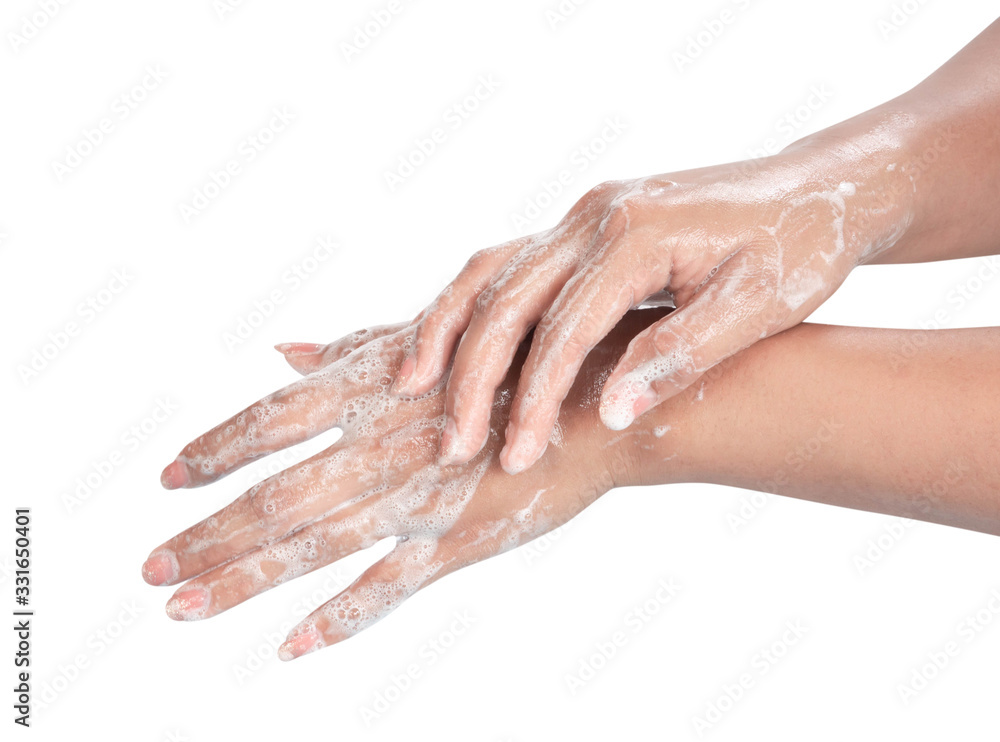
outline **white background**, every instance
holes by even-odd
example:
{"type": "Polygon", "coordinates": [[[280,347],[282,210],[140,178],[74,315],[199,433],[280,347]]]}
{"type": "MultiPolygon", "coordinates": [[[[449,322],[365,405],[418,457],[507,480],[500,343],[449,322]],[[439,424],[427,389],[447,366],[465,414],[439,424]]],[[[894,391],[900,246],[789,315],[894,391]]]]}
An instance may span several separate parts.
{"type": "MultiPolygon", "coordinates": [[[[246,2],[221,17],[214,2],[68,2],[25,44],[13,38],[46,3],[10,0],[1,9],[0,284],[4,323],[2,604],[12,606],[13,507],[31,506],[33,514],[33,692],[48,701],[24,736],[56,741],[90,730],[122,740],[317,739],[695,739],[694,721],[745,671],[755,683],[704,736],[713,739],[980,739],[995,728],[1000,627],[988,604],[1000,581],[1000,540],[980,534],[784,499],[770,500],[735,534],[728,519],[751,493],[717,486],[656,487],[611,493],[554,538],[464,570],[418,595],[380,624],[350,641],[289,664],[277,662],[272,647],[304,610],[338,591],[388,545],[290,583],[206,622],[178,625],[162,612],[170,591],[144,585],[139,568],[151,548],[230,501],[264,472],[270,461],[203,490],[164,492],[157,476],[185,442],[295,376],[270,346],[283,341],[329,341],[360,327],[409,318],[428,302],[474,250],[553,224],[580,195],[599,182],[740,159],[771,137],[781,147],[793,139],[776,122],[805,104],[814,85],[833,95],[798,121],[798,136],[858,113],[917,84],[992,21],[998,8],[989,2],[912,2],[888,33],[893,4],[880,0],[678,3],[590,0],[556,24],[545,14],[559,2],[401,1],[402,12],[349,62],[341,48],[384,2],[246,2]],[[500,85],[394,192],[384,178],[484,75],[500,85]],[[178,210],[231,158],[242,162],[241,174],[193,220],[178,210]],[[898,687],[950,640],[962,651],[908,704],[898,687]],[[575,695],[565,681],[618,629],[629,639],[575,695]],[[565,167],[574,182],[524,230],[511,221],[565,167]],[[673,56],[726,7],[735,19],[682,70],[673,56]],[[239,150],[284,105],[295,119],[252,163],[239,150]],[[362,714],[411,662],[422,674],[369,727],[362,714]],[[61,180],[53,169],[105,117],[114,129],[61,180]],[[81,331],[29,380],[18,371],[70,321],[81,331]],[[682,588],[634,634],[628,613],[652,597],[665,576],[682,588]],[[112,105],[157,65],[168,74],[124,120],[112,105]],[[224,340],[276,288],[286,300],[239,345],[224,340]],[[297,288],[283,279],[326,235],[339,247],[297,288]],[[798,621],[807,633],[765,674],[759,652],[781,638],[787,621],[798,621]],[[581,173],[578,149],[600,135],[609,116],[628,127],[581,173]],[[116,451],[121,463],[76,506],[65,497],[116,451]],[[123,268],[131,279],[95,316],[77,311],[123,268]],[[161,399],[177,408],[137,445],[122,436],[152,413],[161,399]],[[429,648],[462,611],[474,621],[443,655],[429,648]],[[855,563],[881,535],[888,550],[865,572],[855,563]],[[983,628],[966,640],[970,617],[983,628]]],[[[980,260],[862,269],[813,317],[831,323],[915,328],[943,307],[950,327],[996,324],[998,287],[987,281],[961,309],[951,293],[974,278],[980,260]]],[[[6,631],[3,687],[13,682],[11,631],[6,631]]]]}

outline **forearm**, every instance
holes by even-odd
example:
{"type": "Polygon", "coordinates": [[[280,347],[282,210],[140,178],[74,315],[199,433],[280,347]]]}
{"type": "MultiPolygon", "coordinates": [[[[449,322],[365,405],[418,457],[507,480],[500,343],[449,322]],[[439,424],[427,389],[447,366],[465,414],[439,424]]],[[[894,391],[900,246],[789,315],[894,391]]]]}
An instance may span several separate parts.
{"type": "Polygon", "coordinates": [[[768,491],[841,506],[898,515],[1000,534],[1000,438],[995,420],[1000,419],[1000,395],[996,394],[996,369],[1000,363],[1000,330],[993,328],[922,333],[803,324],[752,346],[705,376],[704,382],[640,419],[616,444],[625,462],[623,484],[702,481],[768,491]]]}
{"type": "Polygon", "coordinates": [[[902,214],[905,220],[898,239],[864,257],[861,262],[884,263],[915,262],[994,254],[1000,251],[1000,62],[1000,21],[995,22],[920,85],[885,104],[790,145],[788,152],[813,150],[838,160],[844,178],[851,181],[851,172],[879,183],[876,194],[848,217],[854,230],[864,234],[888,215],[902,214]]]}

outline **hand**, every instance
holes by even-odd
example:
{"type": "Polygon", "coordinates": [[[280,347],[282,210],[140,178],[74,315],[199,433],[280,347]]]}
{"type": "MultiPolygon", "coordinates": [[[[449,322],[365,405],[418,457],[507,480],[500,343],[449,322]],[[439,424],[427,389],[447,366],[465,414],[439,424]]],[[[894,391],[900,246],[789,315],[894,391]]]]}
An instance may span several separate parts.
{"type": "Polygon", "coordinates": [[[524,337],[535,326],[530,352],[521,373],[499,461],[508,472],[517,473],[531,466],[544,453],[562,403],[587,355],[629,310],[665,288],[680,309],[635,337],[604,386],[600,404],[600,419],[612,430],[626,429],[637,417],[695,382],[706,370],[754,342],[800,322],[834,292],[855,265],[893,244],[911,223],[906,200],[911,182],[895,183],[900,176],[874,144],[864,142],[857,162],[833,148],[805,147],[754,163],[737,163],[674,174],[601,184],[584,196],[554,229],[476,253],[457,277],[418,318],[414,353],[404,361],[393,388],[400,395],[420,395],[440,383],[454,351],[446,399],[447,420],[442,441],[442,463],[463,463],[473,458],[491,436],[490,403],[524,337]]]}
{"type": "Polygon", "coordinates": [[[605,373],[624,346],[623,340],[593,361],[572,394],[559,421],[560,440],[530,474],[512,481],[496,463],[516,373],[503,387],[493,408],[492,434],[485,448],[467,464],[446,467],[436,463],[444,406],[443,384],[414,399],[401,399],[389,393],[389,385],[413,342],[413,329],[391,326],[357,333],[331,345],[289,344],[278,346],[297,370],[310,375],[264,398],[189,444],[164,471],[161,479],[166,488],[199,486],[217,480],[251,461],[336,427],[344,429],[342,438],[321,453],[252,487],[228,506],[155,549],[143,566],[144,579],[155,586],[185,582],[166,605],[168,614],[179,621],[212,617],[274,586],[324,566],[387,537],[396,537],[396,547],[341,593],[307,617],[289,635],[278,655],[287,660],[345,639],[375,623],[424,586],[457,569],[520,545],[567,521],[612,486],[615,447],[607,445],[610,434],[597,423],[596,390],[602,377],[596,359],[603,359],[605,373]]]}

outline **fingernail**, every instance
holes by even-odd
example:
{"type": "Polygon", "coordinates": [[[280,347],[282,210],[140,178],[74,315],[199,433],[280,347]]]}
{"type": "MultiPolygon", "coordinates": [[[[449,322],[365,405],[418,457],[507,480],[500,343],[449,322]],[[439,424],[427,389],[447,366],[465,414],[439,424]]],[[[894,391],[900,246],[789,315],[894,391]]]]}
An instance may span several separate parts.
{"type": "Polygon", "coordinates": [[[287,356],[312,355],[320,352],[324,350],[325,346],[319,344],[309,343],[284,343],[273,346],[276,350],[287,356]]]}
{"type": "Polygon", "coordinates": [[[505,435],[506,442],[499,455],[501,465],[505,472],[512,475],[520,473],[530,465],[527,459],[523,438],[519,436],[517,426],[509,422],[505,435]]]}
{"type": "Polygon", "coordinates": [[[440,444],[440,454],[438,460],[438,465],[442,466],[446,466],[450,465],[458,460],[459,449],[459,444],[457,427],[453,419],[449,418],[446,422],[445,427],[442,433],[440,444]]]}
{"type": "Polygon", "coordinates": [[[281,661],[289,661],[316,650],[323,646],[322,636],[314,629],[310,629],[292,638],[287,639],[278,649],[278,656],[281,661]]]}
{"type": "Polygon", "coordinates": [[[392,390],[395,394],[403,396],[410,396],[412,392],[409,382],[416,365],[415,355],[409,354],[403,362],[400,368],[395,381],[393,385],[392,390]]]}
{"type": "Polygon", "coordinates": [[[513,451],[508,451],[506,444],[504,448],[501,452],[501,465],[505,472],[511,475],[519,474],[534,465],[541,457],[544,453],[545,449],[544,447],[541,452],[528,451],[523,448],[514,448],[513,451]],[[506,456],[503,455],[507,452],[506,456]]]}
{"type": "Polygon", "coordinates": [[[150,556],[144,564],[142,570],[143,578],[148,584],[156,586],[167,584],[175,580],[179,570],[176,558],[171,552],[160,552],[150,556]]]}
{"type": "Polygon", "coordinates": [[[200,587],[191,589],[183,590],[174,595],[167,604],[165,610],[169,617],[175,620],[192,620],[202,618],[208,606],[208,592],[200,587]]]}
{"type": "MultiPolygon", "coordinates": [[[[652,392],[648,385],[640,386],[631,386],[626,382],[620,382],[601,402],[599,413],[602,421],[610,430],[623,430],[631,425],[637,415],[640,402],[647,392],[652,392]]],[[[652,404],[651,400],[642,410],[644,411],[652,404]]]]}
{"type": "Polygon", "coordinates": [[[185,486],[188,482],[188,476],[187,467],[177,459],[165,468],[161,474],[160,480],[163,487],[167,489],[175,489],[185,486]]]}
{"type": "Polygon", "coordinates": [[[647,387],[643,393],[633,402],[633,409],[634,419],[640,416],[652,407],[656,399],[656,394],[651,387],[647,387]]]}
{"type": "Polygon", "coordinates": [[[527,468],[521,460],[515,459],[509,451],[509,447],[505,445],[500,454],[501,465],[504,471],[510,475],[515,475],[520,473],[527,468]]]}

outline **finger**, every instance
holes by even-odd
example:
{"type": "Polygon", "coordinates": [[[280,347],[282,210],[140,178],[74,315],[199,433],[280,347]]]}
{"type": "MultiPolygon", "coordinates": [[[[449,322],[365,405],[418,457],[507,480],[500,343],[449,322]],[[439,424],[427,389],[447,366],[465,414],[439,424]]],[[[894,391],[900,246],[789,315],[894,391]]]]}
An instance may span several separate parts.
{"type": "Polygon", "coordinates": [[[631,425],[635,418],[690,386],[707,370],[755,342],[787,326],[791,310],[773,301],[773,292],[767,287],[777,285],[776,279],[762,274],[762,268],[750,266],[750,257],[736,257],[725,263],[716,275],[687,304],[637,335],[630,343],[624,355],[604,384],[600,405],[600,416],[605,425],[612,430],[621,430],[631,425]]]}
{"type": "Polygon", "coordinates": [[[505,435],[506,441],[499,458],[504,470],[514,475],[533,465],[544,454],[563,402],[573,385],[577,375],[588,354],[614,327],[638,299],[648,296],[666,283],[670,269],[669,262],[643,267],[641,284],[636,284],[630,277],[638,272],[624,257],[630,252],[623,249],[612,255],[603,250],[568,282],[545,314],[535,331],[528,356],[523,366],[505,435]]]}
{"type": "Polygon", "coordinates": [[[441,465],[466,463],[478,453],[488,438],[491,413],[496,391],[505,378],[523,339],[552,303],[575,268],[573,262],[559,259],[555,245],[522,256],[478,298],[473,315],[456,351],[448,382],[446,397],[446,423],[441,440],[441,465]]]}
{"type": "Polygon", "coordinates": [[[188,444],[171,464],[166,467],[161,475],[161,482],[167,489],[200,486],[214,481],[261,457],[311,438],[337,425],[343,416],[341,393],[337,387],[324,383],[328,379],[318,376],[309,376],[263,398],[188,444]]]}
{"type": "Polygon", "coordinates": [[[278,585],[313,571],[373,545],[394,532],[391,524],[360,504],[355,504],[340,512],[309,525],[281,540],[252,551],[192,579],[182,586],[166,604],[166,613],[175,620],[199,620],[217,615],[278,585]]]}
{"type": "Polygon", "coordinates": [[[322,356],[327,346],[320,344],[297,342],[276,344],[273,348],[283,355],[287,363],[302,375],[308,375],[319,368],[318,361],[322,356]]]}
{"type": "Polygon", "coordinates": [[[511,258],[533,241],[534,237],[525,237],[474,254],[459,274],[424,312],[417,326],[413,352],[403,361],[393,386],[394,393],[404,396],[418,396],[427,392],[443,377],[456,343],[469,324],[477,298],[511,258]]]}
{"type": "Polygon", "coordinates": [[[307,343],[285,343],[274,346],[281,353],[292,368],[302,374],[307,375],[321,369],[346,356],[358,348],[378,338],[392,334],[406,327],[410,323],[398,323],[359,330],[326,345],[307,343]]]}
{"type": "Polygon", "coordinates": [[[434,400],[416,400],[405,409],[410,419],[362,451],[356,442],[348,446],[342,441],[313,457],[254,486],[226,507],[169,540],[152,552],[143,567],[144,580],[153,585],[174,584],[203,573],[266,544],[280,540],[308,523],[332,515],[372,489],[389,487],[409,481],[413,472],[432,463],[437,453],[440,423],[427,408],[434,404],[434,400]]]}
{"type": "Polygon", "coordinates": [[[267,396],[188,444],[177,458],[161,473],[161,483],[168,489],[198,486],[212,482],[261,457],[309,439],[334,427],[347,428],[361,426],[398,405],[398,400],[386,390],[402,354],[404,344],[387,337],[357,349],[362,353],[355,362],[348,360],[314,373],[267,396]]]}
{"type": "Polygon", "coordinates": [[[279,647],[279,658],[287,661],[341,641],[368,628],[386,616],[419,590],[455,568],[456,563],[437,538],[430,536],[413,536],[399,541],[393,551],[366,571],[346,589],[315,611],[292,630],[283,644],[279,647]]]}

